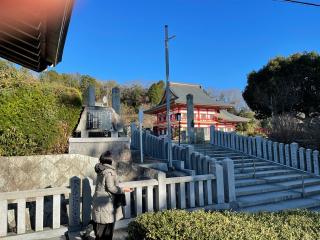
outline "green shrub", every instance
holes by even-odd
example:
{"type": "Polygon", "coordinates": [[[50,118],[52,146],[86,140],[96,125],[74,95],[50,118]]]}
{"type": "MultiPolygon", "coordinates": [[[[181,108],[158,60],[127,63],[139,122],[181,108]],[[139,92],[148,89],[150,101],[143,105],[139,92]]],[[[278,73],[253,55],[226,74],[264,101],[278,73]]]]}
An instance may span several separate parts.
{"type": "Polygon", "coordinates": [[[36,80],[6,79],[0,79],[0,155],[6,156],[43,154],[64,153],[68,145],[68,137],[70,136],[78,121],[82,107],[82,101],[80,92],[76,89],[52,83],[42,83],[36,80]]]}
{"type": "Polygon", "coordinates": [[[249,213],[223,212],[212,212],[198,211],[190,212],[179,210],[170,210],[166,211],[153,213],[146,213],[139,216],[132,222],[128,226],[129,240],[139,240],[143,239],[150,240],[192,239],[197,240],[219,240],[223,239],[234,240],[269,239],[281,239],[285,240],[290,239],[311,239],[320,239],[320,214],[315,212],[303,211],[297,211],[273,213],[259,213],[253,214],[249,213]]]}

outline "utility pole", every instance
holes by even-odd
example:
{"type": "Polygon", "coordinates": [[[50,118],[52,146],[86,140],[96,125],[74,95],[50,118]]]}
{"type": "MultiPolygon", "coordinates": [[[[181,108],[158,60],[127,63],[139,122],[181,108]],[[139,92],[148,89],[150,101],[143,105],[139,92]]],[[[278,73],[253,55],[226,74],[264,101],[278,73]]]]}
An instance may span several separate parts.
{"type": "Polygon", "coordinates": [[[171,132],[171,128],[170,109],[171,94],[170,92],[169,73],[169,54],[168,41],[176,37],[174,35],[170,37],[168,35],[168,25],[165,25],[165,54],[166,74],[166,109],[167,127],[168,147],[168,160],[169,168],[172,168],[172,147],[171,132]]]}

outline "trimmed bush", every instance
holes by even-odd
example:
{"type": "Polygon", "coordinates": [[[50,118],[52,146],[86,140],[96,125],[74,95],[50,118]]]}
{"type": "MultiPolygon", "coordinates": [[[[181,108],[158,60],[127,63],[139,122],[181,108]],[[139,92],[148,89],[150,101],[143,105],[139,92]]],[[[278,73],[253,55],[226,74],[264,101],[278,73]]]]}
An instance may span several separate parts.
{"type": "Polygon", "coordinates": [[[65,153],[68,145],[68,139],[77,123],[82,109],[82,100],[80,92],[76,89],[52,83],[42,83],[36,80],[6,79],[0,79],[0,155],[5,156],[44,154],[65,153]]]}
{"type": "Polygon", "coordinates": [[[132,222],[128,226],[129,240],[169,240],[173,239],[216,240],[226,239],[231,240],[248,240],[254,239],[258,240],[281,239],[285,240],[290,239],[292,240],[297,239],[320,239],[320,214],[315,212],[305,211],[296,211],[273,213],[259,213],[253,214],[249,213],[225,212],[211,212],[199,211],[189,212],[181,210],[170,210],[166,211],[153,213],[146,213],[139,216],[132,222]]]}

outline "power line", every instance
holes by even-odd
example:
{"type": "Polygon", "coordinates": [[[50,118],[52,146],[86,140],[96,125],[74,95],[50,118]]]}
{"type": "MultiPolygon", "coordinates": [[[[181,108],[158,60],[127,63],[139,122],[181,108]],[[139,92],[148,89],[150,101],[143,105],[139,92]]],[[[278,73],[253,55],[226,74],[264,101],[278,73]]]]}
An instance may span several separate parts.
{"type": "Polygon", "coordinates": [[[278,1],[285,2],[294,3],[304,5],[313,6],[320,7],[320,4],[315,3],[307,2],[292,0],[280,0],[278,1]]]}

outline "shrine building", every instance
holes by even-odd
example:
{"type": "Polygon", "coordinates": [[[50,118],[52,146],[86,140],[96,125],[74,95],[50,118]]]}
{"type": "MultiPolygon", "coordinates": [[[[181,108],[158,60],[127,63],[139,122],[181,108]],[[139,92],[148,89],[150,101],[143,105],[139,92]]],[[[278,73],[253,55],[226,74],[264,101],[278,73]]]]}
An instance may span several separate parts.
{"type": "MultiPolygon", "coordinates": [[[[235,131],[236,125],[239,123],[248,122],[249,119],[237,116],[227,111],[235,106],[232,104],[217,101],[210,97],[206,91],[199,85],[194,84],[178,83],[170,82],[171,101],[170,105],[171,117],[170,115],[172,130],[174,131],[178,129],[179,123],[176,118],[177,113],[181,113],[181,130],[182,132],[187,130],[187,104],[186,97],[189,93],[193,95],[194,113],[194,128],[203,128],[204,130],[205,139],[208,140],[210,135],[210,126],[214,125],[217,130],[228,132],[235,131]]],[[[166,92],[165,92],[160,103],[156,106],[144,112],[147,114],[155,115],[157,119],[154,124],[153,130],[156,135],[165,135],[167,127],[166,116],[166,92]]]]}

